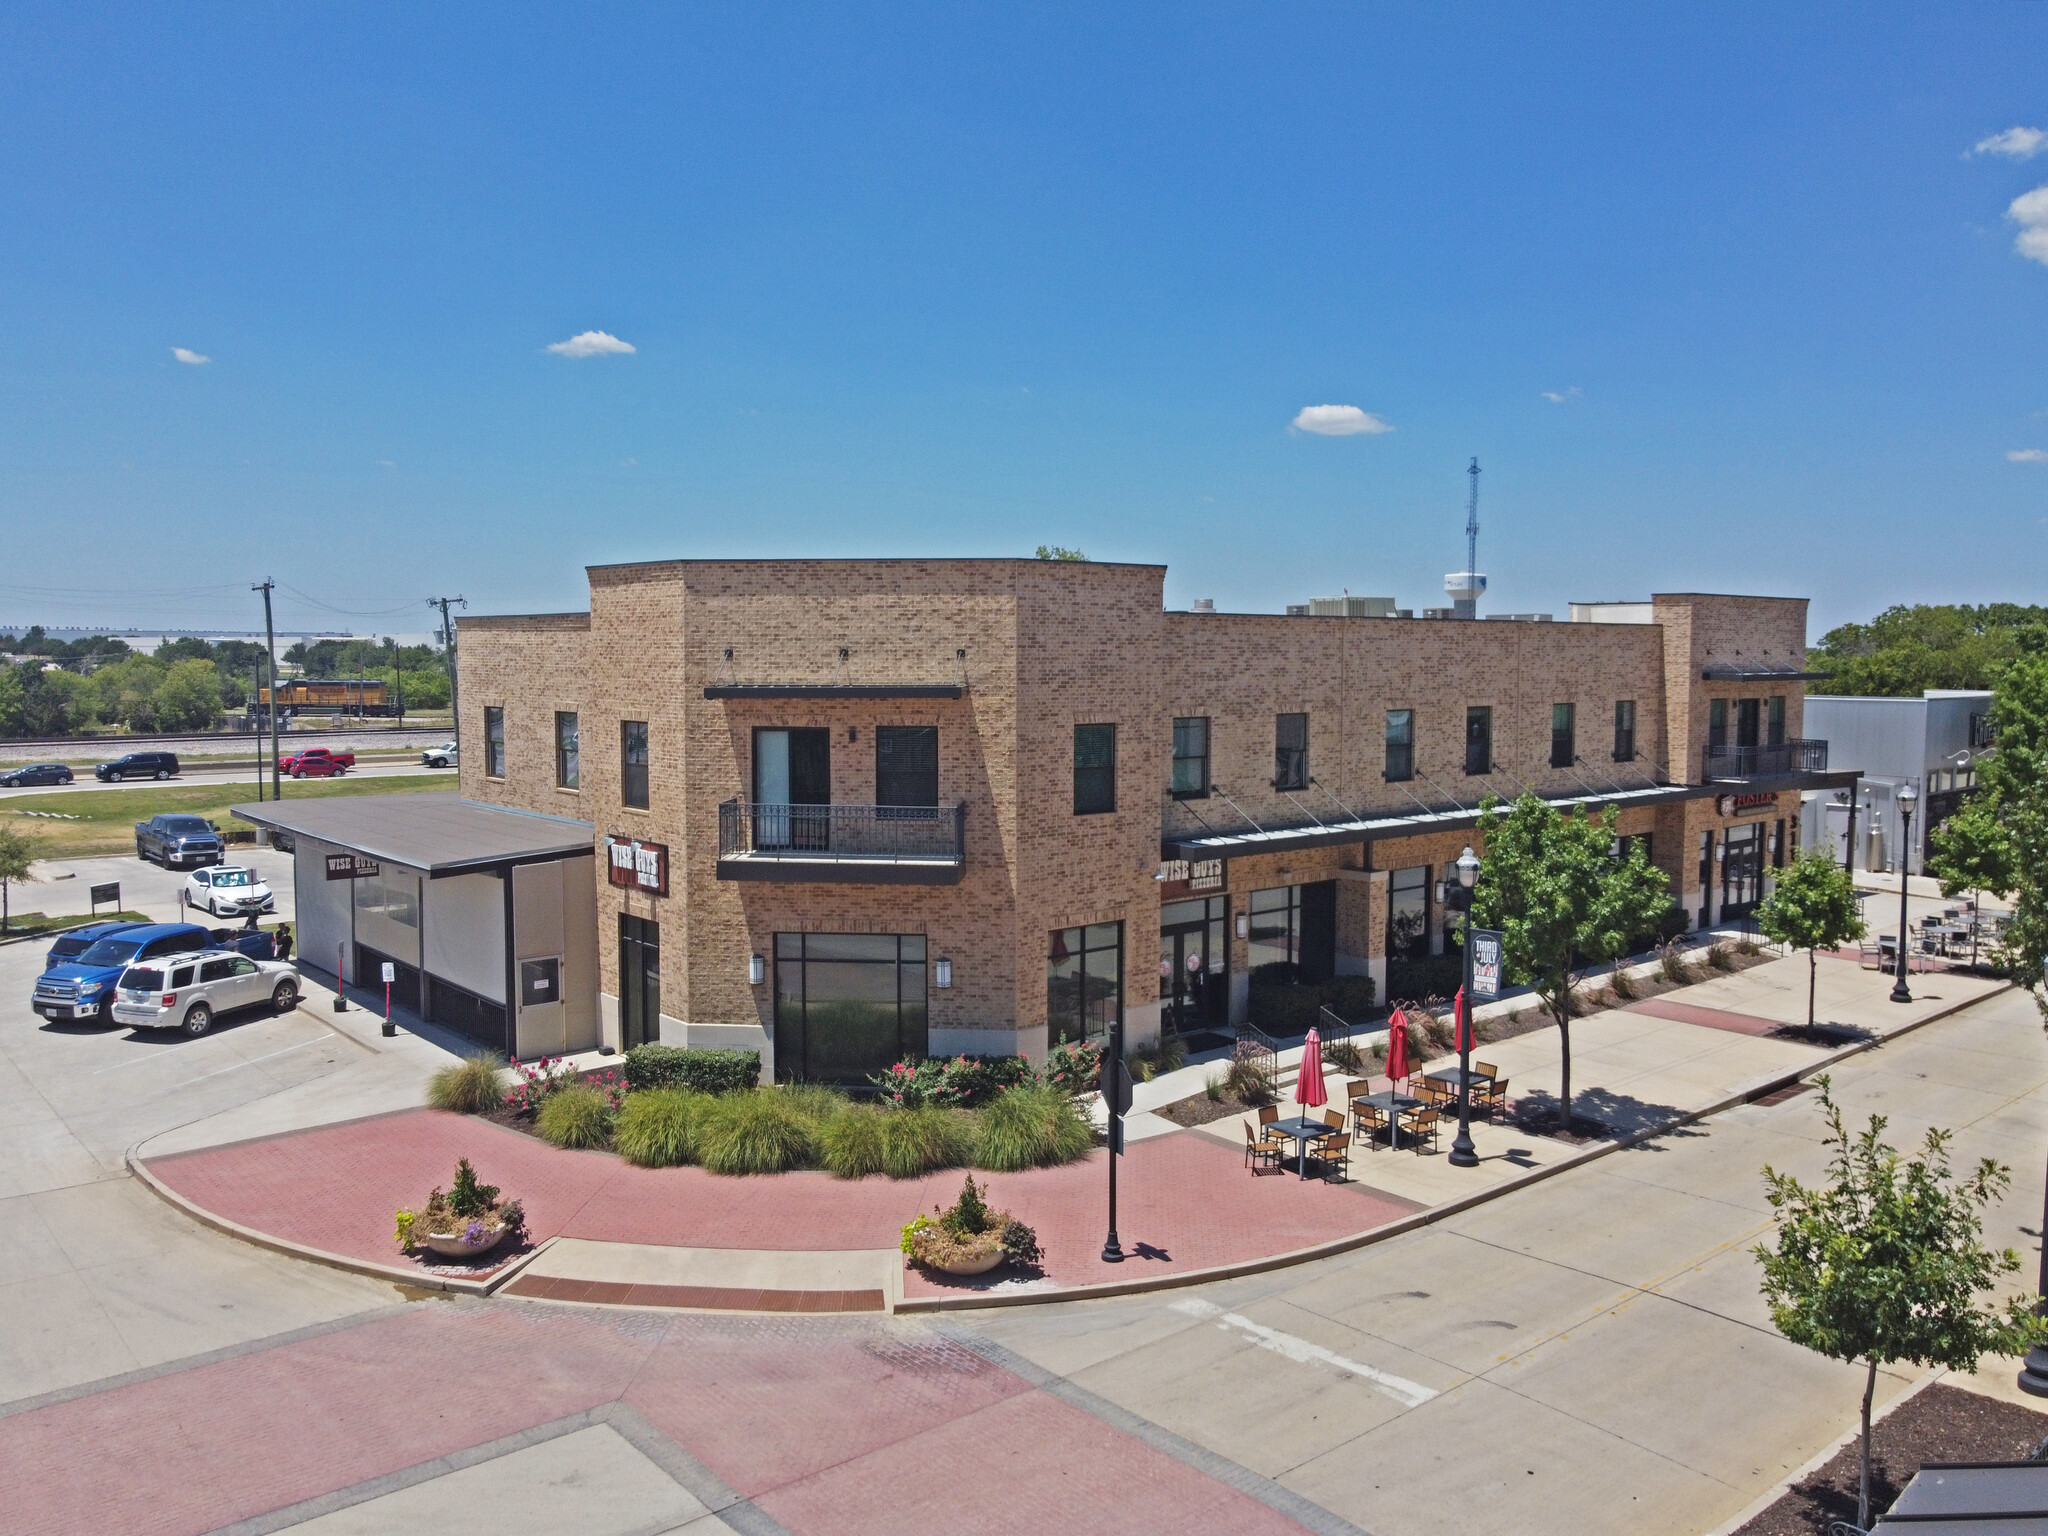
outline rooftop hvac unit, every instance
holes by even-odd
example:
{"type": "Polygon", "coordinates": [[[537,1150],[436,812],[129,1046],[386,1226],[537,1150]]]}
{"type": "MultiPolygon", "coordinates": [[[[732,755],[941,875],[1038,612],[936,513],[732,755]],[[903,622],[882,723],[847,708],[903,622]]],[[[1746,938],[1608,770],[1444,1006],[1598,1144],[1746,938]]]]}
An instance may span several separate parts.
{"type": "Polygon", "coordinates": [[[1344,596],[1311,598],[1306,607],[1306,613],[1311,616],[1359,617],[1393,617],[1396,611],[1395,601],[1392,597],[1344,596]]]}

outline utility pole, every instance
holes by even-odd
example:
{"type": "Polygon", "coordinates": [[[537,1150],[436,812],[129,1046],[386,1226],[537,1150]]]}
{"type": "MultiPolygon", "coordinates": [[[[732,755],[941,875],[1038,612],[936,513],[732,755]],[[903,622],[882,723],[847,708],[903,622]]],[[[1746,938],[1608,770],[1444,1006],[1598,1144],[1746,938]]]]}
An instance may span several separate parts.
{"type": "MultiPolygon", "coordinates": [[[[271,799],[281,800],[281,772],[279,768],[279,693],[272,609],[272,593],[275,583],[268,578],[262,583],[252,585],[252,590],[262,591],[265,611],[267,654],[269,658],[270,694],[269,718],[271,742],[271,799]]],[[[259,775],[261,766],[261,743],[259,737],[259,775]]]]}
{"type": "Polygon", "coordinates": [[[459,756],[461,744],[457,665],[452,628],[449,616],[449,608],[451,604],[466,608],[467,604],[464,596],[431,598],[427,600],[428,606],[436,606],[440,609],[444,647],[444,657],[449,677],[453,732],[459,756]]]}
{"type": "Polygon", "coordinates": [[[264,802],[265,796],[261,726],[262,719],[261,708],[261,667],[252,667],[251,715],[258,728],[255,759],[257,768],[256,783],[259,794],[259,803],[264,802]]]}

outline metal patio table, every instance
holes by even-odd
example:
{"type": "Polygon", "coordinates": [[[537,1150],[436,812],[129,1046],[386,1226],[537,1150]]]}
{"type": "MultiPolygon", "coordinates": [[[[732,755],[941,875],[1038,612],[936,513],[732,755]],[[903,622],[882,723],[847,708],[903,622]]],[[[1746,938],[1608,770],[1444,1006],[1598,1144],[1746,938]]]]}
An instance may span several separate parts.
{"type": "Polygon", "coordinates": [[[1423,1101],[1418,1098],[1390,1090],[1359,1096],[1353,1103],[1365,1103],[1387,1112],[1389,1118],[1390,1144],[1393,1149],[1399,1150],[1399,1115],[1405,1111],[1421,1107],[1423,1101]]]}
{"type": "Polygon", "coordinates": [[[1262,1128],[1293,1136],[1298,1143],[1298,1176],[1306,1178],[1306,1147],[1311,1140],[1316,1140],[1336,1133],[1336,1129],[1320,1118],[1304,1116],[1270,1122],[1262,1128]]]}

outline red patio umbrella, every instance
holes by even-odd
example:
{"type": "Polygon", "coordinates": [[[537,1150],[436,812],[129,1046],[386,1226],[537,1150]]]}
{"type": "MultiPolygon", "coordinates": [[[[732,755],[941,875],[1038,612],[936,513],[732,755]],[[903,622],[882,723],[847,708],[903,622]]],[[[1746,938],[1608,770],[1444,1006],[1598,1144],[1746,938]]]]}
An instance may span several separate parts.
{"type": "Polygon", "coordinates": [[[1457,1027],[1456,1049],[1467,1053],[1476,1048],[1476,1039],[1473,1033],[1470,1004],[1462,987],[1456,995],[1455,1004],[1457,1027]]]}
{"type": "Polygon", "coordinates": [[[1390,1083],[1405,1081],[1410,1075],[1406,1016],[1402,1010],[1396,1009],[1389,1021],[1390,1038],[1387,1065],[1387,1073],[1390,1083]]]}
{"type": "Polygon", "coordinates": [[[1313,1026],[1306,1037],[1294,1094],[1295,1101],[1306,1107],[1319,1107],[1328,1103],[1319,1034],[1313,1026]]]}

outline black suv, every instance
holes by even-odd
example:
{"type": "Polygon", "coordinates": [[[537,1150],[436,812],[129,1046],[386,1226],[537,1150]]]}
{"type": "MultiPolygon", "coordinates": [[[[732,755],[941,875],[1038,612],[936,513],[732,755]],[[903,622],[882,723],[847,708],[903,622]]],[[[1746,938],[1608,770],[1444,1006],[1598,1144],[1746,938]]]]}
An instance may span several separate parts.
{"type": "Polygon", "coordinates": [[[104,782],[117,782],[131,778],[151,778],[161,780],[178,775],[180,771],[179,761],[175,754],[167,752],[137,752],[125,755],[111,762],[98,765],[94,770],[95,777],[104,782]]]}

